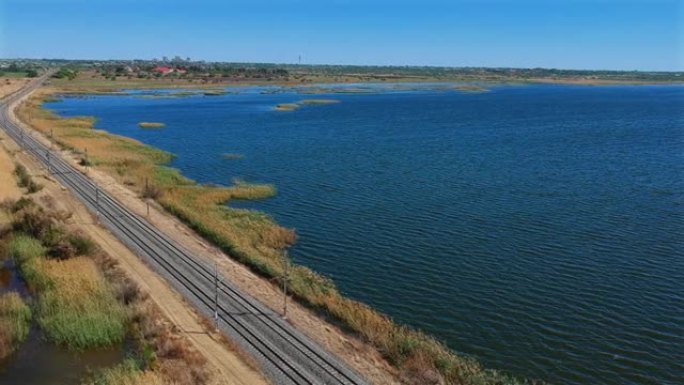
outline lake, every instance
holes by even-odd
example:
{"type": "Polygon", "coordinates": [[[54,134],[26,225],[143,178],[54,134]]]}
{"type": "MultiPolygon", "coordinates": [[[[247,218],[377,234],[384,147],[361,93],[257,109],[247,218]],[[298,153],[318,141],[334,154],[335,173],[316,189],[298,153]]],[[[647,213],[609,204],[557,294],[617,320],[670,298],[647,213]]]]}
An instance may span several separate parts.
{"type": "Polygon", "coordinates": [[[344,294],[370,304],[400,322],[426,330],[460,353],[474,356],[486,366],[559,384],[682,384],[684,374],[684,86],[580,86],[532,85],[494,87],[488,92],[447,91],[434,87],[371,87],[369,94],[339,93],[312,96],[340,100],[338,104],[304,106],[294,111],[275,111],[274,106],[313,97],[290,89],[247,87],[227,95],[172,98],[149,97],[151,92],[133,91],[126,95],[67,97],[46,106],[65,116],[96,115],[98,128],[137,139],[178,155],[172,165],[200,183],[230,184],[233,178],[276,184],[279,191],[274,199],[234,204],[262,210],[287,227],[297,228],[300,239],[289,254],[298,262],[332,278],[344,294]],[[143,130],[137,126],[140,121],[165,122],[164,130],[143,130]],[[228,159],[224,153],[242,154],[241,159],[228,159]]]}

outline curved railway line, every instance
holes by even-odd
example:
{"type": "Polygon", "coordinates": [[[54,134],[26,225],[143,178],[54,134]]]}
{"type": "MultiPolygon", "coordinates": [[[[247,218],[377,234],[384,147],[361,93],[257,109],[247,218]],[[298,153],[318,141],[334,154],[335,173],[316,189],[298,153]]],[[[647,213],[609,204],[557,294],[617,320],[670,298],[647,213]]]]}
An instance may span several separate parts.
{"type": "Polygon", "coordinates": [[[369,384],[362,377],[284,320],[276,313],[232,284],[217,276],[214,269],[149,223],[142,217],[133,213],[114,198],[101,189],[83,173],[66,162],[61,156],[34,138],[10,118],[10,109],[13,103],[37,89],[47,77],[42,77],[21,90],[0,101],[0,125],[11,138],[46,167],[53,177],[66,187],[99,218],[100,222],[159,273],[204,314],[210,317],[217,315],[219,328],[229,336],[256,359],[264,372],[275,385],[323,385],[327,384],[358,385],[369,384]]]}

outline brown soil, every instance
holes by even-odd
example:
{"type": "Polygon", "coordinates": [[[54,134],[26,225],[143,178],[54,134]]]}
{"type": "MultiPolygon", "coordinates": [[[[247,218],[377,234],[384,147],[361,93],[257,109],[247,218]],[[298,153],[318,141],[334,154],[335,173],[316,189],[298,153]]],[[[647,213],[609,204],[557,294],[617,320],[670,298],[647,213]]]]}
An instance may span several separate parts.
{"type": "Polygon", "coordinates": [[[0,78],[0,99],[11,93],[18,90],[32,79],[26,78],[0,78]]]}

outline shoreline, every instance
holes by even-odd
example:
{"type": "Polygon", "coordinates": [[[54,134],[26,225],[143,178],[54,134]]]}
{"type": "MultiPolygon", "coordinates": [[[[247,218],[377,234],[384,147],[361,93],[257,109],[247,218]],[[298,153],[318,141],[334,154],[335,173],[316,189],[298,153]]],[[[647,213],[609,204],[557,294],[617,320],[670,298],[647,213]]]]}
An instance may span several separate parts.
{"type": "MultiPolygon", "coordinates": [[[[430,336],[411,328],[393,323],[388,317],[359,302],[343,297],[328,279],[303,266],[295,266],[294,271],[303,277],[310,287],[293,287],[293,293],[298,300],[324,320],[340,323],[346,331],[374,346],[395,367],[405,376],[407,371],[426,370],[432,375],[441,375],[449,383],[480,381],[484,383],[506,380],[516,383],[515,379],[495,371],[483,368],[472,359],[460,357],[430,336]]],[[[197,221],[187,209],[159,201],[162,206],[205,238],[262,277],[280,282],[281,271],[268,260],[253,260],[241,250],[228,242],[201,221],[197,221]]],[[[205,189],[182,175],[179,170],[163,166],[170,159],[167,153],[134,140],[99,130],[98,138],[113,145],[122,139],[134,142],[148,154],[156,158],[152,166],[163,170],[163,177],[179,185],[172,186],[172,193],[184,189],[205,189]]],[[[211,196],[211,204],[220,205],[234,198],[234,193],[243,198],[261,198],[269,195],[262,192],[232,191],[227,195],[226,188],[210,188],[206,193],[211,196]]],[[[94,120],[90,118],[68,118],[60,117],[48,110],[40,102],[32,106],[47,114],[51,121],[78,123],[81,131],[94,130],[94,120]]],[[[47,93],[43,87],[41,95],[43,99],[59,93],[60,89],[51,89],[47,93]]],[[[135,191],[136,181],[119,181],[135,191]]],[[[295,238],[287,238],[279,249],[283,249],[293,242],[295,238]]],[[[80,157],[78,147],[71,146],[74,153],[80,157]]],[[[140,180],[136,182],[139,191],[145,196],[145,191],[140,191],[140,180]]],[[[523,379],[520,383],[528,383],[523,379]]],[[[59,143],[64,146],[69,143],[59,143]]],[[[48,133],[39,129],[44,134],[48,133]]]]}

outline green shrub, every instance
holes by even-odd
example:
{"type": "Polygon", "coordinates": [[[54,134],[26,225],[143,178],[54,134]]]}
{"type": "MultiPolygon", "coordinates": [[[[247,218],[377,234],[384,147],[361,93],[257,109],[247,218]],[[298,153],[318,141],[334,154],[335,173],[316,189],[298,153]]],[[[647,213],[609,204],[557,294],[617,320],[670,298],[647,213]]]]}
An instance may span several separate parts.
{"type": "Polygon", "coordinates": [[[23,234],[17,234],[12,237],[8,245],[8,256],[13,258],[20,264],[27,260],[45,255],[47,250],[46,249],[39,240],[31,236],[23,234]]]}
{"type": "Polygon", "coordinates": [[[20,164],[16,164],[15,168],[14,173],[18,179],[18,186],[21,187],[28,187],[30,182],[31,182],[31,177],[28,172],[26,168],[22,165],[20,164]]]}

